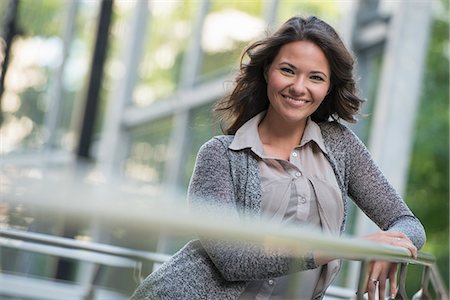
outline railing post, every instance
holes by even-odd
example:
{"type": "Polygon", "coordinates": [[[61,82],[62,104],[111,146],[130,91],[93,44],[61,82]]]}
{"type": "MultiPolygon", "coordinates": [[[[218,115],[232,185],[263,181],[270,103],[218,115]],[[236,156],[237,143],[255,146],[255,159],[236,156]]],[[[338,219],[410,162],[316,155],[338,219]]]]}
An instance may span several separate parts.
{"type": "Polygon", "coordinates": [[[94,300],[95,298],[95,286],[96,284],[99,280],[101,270],[101,265],[96,263],[95,265],[94,263],[94,272],[93,270],[94,275],[92,279],[88,284],[87,292],[84,298],[84,300],[94,300]]]}
{"type": "Polygon", "coordinates": [[[140,262],[136,262],[136,265],[133,274],[133,278],[135,282],[135,283],[140,284],[144,279],[143,275],[142,274],[143,263],[141,260],[140,262]]]}
{"type": "Polygon", "coordinates": [[[409,299],[406,292],[406,286],[405,288],[406,281],[406,277],[408,264],[406,263],[401,263],[400,265],[400,269],[399,274],[400,272],[399,279],[399,286],[396,298],[394,299],[403,300],[407,300],[409,299]]]}
{"type": "Polygon", "coordinates": [[[412,299],[415,300],[430,300],[432,299],[429,292],[428,288],[430,279],[430,271],[431,271],[429,266],[425,266],[423,270],[422,276],[421,287],[419,291],[415,294],[414,295],[412,299]]]}

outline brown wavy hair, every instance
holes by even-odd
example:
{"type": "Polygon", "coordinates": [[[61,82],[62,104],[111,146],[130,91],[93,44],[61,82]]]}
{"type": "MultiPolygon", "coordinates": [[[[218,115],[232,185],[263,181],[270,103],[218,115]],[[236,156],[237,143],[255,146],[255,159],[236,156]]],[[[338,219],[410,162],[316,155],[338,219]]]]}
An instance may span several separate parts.
{"type": "Polygon", "coordinates": [[[359,113],[360,106],[363,100],[356,95],[356,85],[353,74],[354,59],[343,43],[336,31],[327,23],[313,16],[306,18],[296,16],[288,20],[273,34],[250,45],[241,56],[239,72],[235,80],[235,87],[231,94],[216,103],[214,110],[222,126],[222,131],[226,134],[234,134],[246,122],[257,114],[269,108],[269,100],[267,94],[267,86],[264,75],[283,45],[297,41],[310,41],[319,47],[324,53],[330,66],[331,76],[330,90],[319,107],[311,116],[312,120],[319,122],[342,119],[349,122],[356,122],[355,115],[359,113]],[[243,62],[248,56],[248,63],[243,62]]]}

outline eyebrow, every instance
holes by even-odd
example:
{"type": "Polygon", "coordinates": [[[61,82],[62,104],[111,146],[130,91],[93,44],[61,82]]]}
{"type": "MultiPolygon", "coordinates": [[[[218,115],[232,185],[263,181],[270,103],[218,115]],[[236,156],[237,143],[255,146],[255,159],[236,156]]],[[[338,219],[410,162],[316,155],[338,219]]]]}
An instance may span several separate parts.
{"type": "MultiPolygon", "coordinates": [[[[320,74],[328,78],[328,76],[323,71],[315,70],[313,71],[312,71],[309,73],[316,74],[320,74]]],[[[292,68],[292,69],[297,70],[297,67],[296,67],[290,63],[286,62],[281,62],[280,65],[287,65],[292,68]]]]}

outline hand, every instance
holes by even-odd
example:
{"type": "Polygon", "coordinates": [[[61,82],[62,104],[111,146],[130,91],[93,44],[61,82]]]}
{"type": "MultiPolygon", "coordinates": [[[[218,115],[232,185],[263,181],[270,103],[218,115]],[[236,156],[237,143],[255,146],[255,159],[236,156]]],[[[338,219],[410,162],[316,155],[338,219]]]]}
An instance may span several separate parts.
{"type": "Polygon", "coordinates": [[[366,291],[368,292],[368,300],[375,300],[376,291],[378,287],[378,300],[385,300],[386,286],[387,279],[389,279],[389,291],[390,299],[395,299],[397,292],[397,275],[397,263],[394,263],[382,261],[375,261],[371,262],[369,270],[369,279],[367,285],[366,291]]]}
{"type": "Polygon", "coordinates": [[[384,244],[405,248],[410,251],[412,257],[415,259],[417,258],[417,249],[408,237],[404,233],[400,232],[379,231],[362,237],[362,239],[368,240],[374,242],[384,244]]]}
{"type": "MultiPolygon", "coordinates": [[[[386,282],[389,278],[390,286],[390,290],[389,292],[390,298],[394,299],[397,292],[396,285],[397,287],[397,264],[383,261],[375,261],[371,263],[369,270],[369,278],[366,291],[368,292],[369,300],[374,300],[376,291],[378,287],[379,300],[384,299],[386,288],[386,282]]],[[[417,258],[417,249],[406,235],[400,232],[390,232],[380,231],[375,233],[364,236],[363,239],[379,243],[391,245],[405,248],[409,250],[413,258],[417,258]]]]}

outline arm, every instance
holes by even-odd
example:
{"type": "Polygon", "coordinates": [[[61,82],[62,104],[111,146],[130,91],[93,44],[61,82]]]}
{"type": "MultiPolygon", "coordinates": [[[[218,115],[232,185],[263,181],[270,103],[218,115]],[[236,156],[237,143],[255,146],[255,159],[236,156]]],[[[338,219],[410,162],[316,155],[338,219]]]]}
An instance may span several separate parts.
{"type": "Polygon", "coordinates": [[[395,190],[382,173],[373,160],[367,149],[361,141],[349,130],[345,128],[343,140],[347,143],[349,151],[347,152],[346,163],[346,176],[348,179],[348,188],[350,196],[362,211],[384,231],[396,232],[400,232],[406,235],[419,250],[425,242],[425,232],[422,225],[409,209],[401,197],[395,190]]]}
{"type": "MultiPolygon", "coordinates": [[[[247,280],[257,280],[275,277],[302,270],[316,267],[312,255],[304,256],[295,266],[291,264],[292,257],[274,252],[269,252],[263,246],[249,243],[200,238],[202,245],[214,264],[225,279],[230,281],[247,280]]],[[[213,139],[200,148],[188,191],[189,204],[194,208],[204,210],[206,205],[207,210],[226,212],[228,218],[240,221],[239,215],[237,210],[236,201],[227,146],[217,139],[213,139]]]]}
{"type": "MultiPolygon", "coordinates": [[[[346,175],[348,179],[349,194],[357,205],[362,209],[364,213],[380,227],[381,231],[364,236],[363,239],[408,249],[413,257],[417,257],[417,249],[421,248],[425,242],[425,232],[422,225],[409,209],[401,197],[395,190],[374,162],[367,149],[359,139],[350,131],[346,130],[344,140],[350,141],[346,164],[346,175]]],[[[369,280],[367,288],[369,299],[375,299],[375,291],[379,289],[379,299],[384,299],[387,278],[390,282],[389,295],[394,299],[396,292],[396,282],[397,264],[380,261],[371,262],[369,273],[369,280]]]]}

